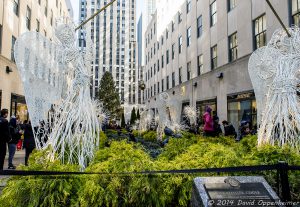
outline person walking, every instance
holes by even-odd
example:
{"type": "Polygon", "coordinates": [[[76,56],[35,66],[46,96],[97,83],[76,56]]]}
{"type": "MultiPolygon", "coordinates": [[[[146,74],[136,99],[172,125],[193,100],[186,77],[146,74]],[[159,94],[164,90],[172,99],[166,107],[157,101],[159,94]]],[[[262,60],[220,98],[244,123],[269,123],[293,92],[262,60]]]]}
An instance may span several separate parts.
{"type": "Polygon", "coordinates": [[[9,155],[8,164],[8,169],[16,169],[16,168],[13,164],[13,160],[16,150],[16,146],[19,141],[21,138],[22,133],[23,133],[18,122],[17,118],[13,116],[12,116],[9,123],[9,130],[11,138],[11,140],[8,144],[9,155]]]}
{"type": "Polygon", "coordinates": [[[213,123],[214,133],[214,137],[218,137],[221,133],[222,135],[222,130],[220,125],[219,122],[219,118],[216,114],[214,117],[213,115],[213,123]]]}
{"type": "Polygon", "coordinates": [[[36,147],[35,143],[33,130],[31,124],[30,120],[25,126],[24,129],[24,140],[25,156],[25,165],[28,166],[28,160],[30,155],[35,148],[36,147]]]}
{"type": "Polygon", "coordinates": [[[0,170],[3,170],[3,167],[6,154],[7,143],[10,142],[11,138],[9,131],[9,126],[7,118],[8,116],[8,110],[6,109],[2,109],[0,115],[0,170]]]}
{"type": "Polygon", "coordinates": [[[236,139],[237,137],[237,133],[233,125],[227,121],[225,119],[223,122],[222,120],[222,124],[224,128],[224,136],[232,136],[236,139]]]}
{"type": "Polygon", "coordinates": [[[214,135],[214,131],[212,115],[211,114],[212,110],[209,106],[205,106],[206,110],[204,111],[207,111],[203,114],[204,130],[204,136],[212,136],[214,135]]]}

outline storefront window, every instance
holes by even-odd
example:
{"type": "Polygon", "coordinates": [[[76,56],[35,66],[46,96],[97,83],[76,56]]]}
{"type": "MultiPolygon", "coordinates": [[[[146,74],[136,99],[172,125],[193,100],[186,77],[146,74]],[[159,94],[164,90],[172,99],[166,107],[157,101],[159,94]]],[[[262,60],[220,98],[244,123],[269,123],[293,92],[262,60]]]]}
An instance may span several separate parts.
{"type": "Polygon", "coordinates": [[[211,107],[212,111],[212,116],[217,115],[217,99],[211,99],[209,100],[199,101],[196,103],[197,113],[198,111],[198,116],[200,120],[201,124],[202,122],[202,117],[205,112],[205,107],[207,106],[211,107]]]}
{"type": "Polygon", "coordinates": [[[228,121],[232,123],[236,129],[238,129],[240,125],[241,122],[244,121],[249,122],[251,128],[255,126],[257,126],[257,109],[255,97],[254,92],[248,92],[239,94],[231,95],[227,96],[228,102],[228,121]]]}
{"type": "Polygon", "coordinates": [[[11,97],[11,116],[19,116],[21,121],[24,122],[22,121],[28,120],[28,111],[26,103],[25,98],[24,96],[20,96],[15,94],[12,94],[11,97]]]}

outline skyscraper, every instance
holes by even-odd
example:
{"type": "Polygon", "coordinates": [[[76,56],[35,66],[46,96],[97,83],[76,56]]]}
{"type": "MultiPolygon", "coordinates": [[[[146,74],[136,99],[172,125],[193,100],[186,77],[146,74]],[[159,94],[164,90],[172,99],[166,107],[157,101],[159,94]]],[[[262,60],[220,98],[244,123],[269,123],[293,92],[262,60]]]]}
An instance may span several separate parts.
{"type": "MultiPolygon", "coordinates": [[[[93,75],[91,82],[91,93],[92,97],[97,97],[99,84],[102,76],[106,71],[111,72],[119,92],[121,101],[127,113],[133,105],[135,105],[137,101],[138,79],[136,69],[136,19],[135,15],[136,7],[136,0],[117,0],[114,4],[110,6],[91,21],[87,27],[89,31],[80,30],[79,35],[79,46],[83,50],[85,50],[87,38],[92,40],[94,48],[95,56],[91,66],[91,71],[93,75]]],[[[80,22],[90,16],[110,2],[109,0],[80,0],[80,22]]]]}

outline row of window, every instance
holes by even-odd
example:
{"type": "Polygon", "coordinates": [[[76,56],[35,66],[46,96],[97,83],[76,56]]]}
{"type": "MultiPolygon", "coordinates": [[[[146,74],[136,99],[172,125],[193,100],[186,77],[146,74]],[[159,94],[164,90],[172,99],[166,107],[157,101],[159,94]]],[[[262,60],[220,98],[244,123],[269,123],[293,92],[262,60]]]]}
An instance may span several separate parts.
{"type": "MultiPolygon", "coordinates": [[[[216,24],[217,22],[217,2],[216,0],[210,4],[210,25],[212,26],[216,24]]],[[[202,14],[197,20],[197,36],[200,37],[202,33],[202,14]]],[[[228,0],[228,11],[230,11],[236,7],[236,0],[228,0]]],[[[190,12],[192,7],[191,6],[192,0],[187,0],[186,5],[186,9],[188,14],[190,12]]],[[[146,39],[146,49],[150,42],[150,38],[152,40],[153,35],[152,34],[152,29],[151,27],[151,32],[146,39]]],[[[178,23],[179,25],[182,21],[182,13],[180,12],[178,12],[178,23]]],[[[175,25],[173,20],[172,25],[172,31],[173,33],[175,29],[175,25]]],[[[166,39],[168,39],[168,30],[166,30],[166,39]]],[[[154,29],[154,35],[155,33],[156,26],[154,23],[153,31],[154,29]]],[[[161,39],[162,44],[163,46],[163,36],[161,39]]]]}
{"type": "MultiPolygon", "coordinates": [[[[266,15],[263,15],[254,20],[255,34],[255,48],[258,48],[263,46],[266,45],[266,15]]],[[[237,59],[238,57],[238,45],[237,32],[234,33],[228,37],[228,44],[229,52],[228,50],[229,58],[229,62],[231,62],[237,59]]],[[[211,48],[211,68],[212,70],[218,67],[218,50],[217,45],[216,45],[211,48]]],[[[187,47],[189,47],[191,39],[191,32],[190,27],[187,31],[187,47]]],[[[181,36],[178,41],[179,47],[178,49],[179,55],[182,51],[182,36],[181,36]]],[[[174,60],[175,56],[175,44],[173,44],[172,47],[172,60],[174,60]]],[[[169,50],[167,50],[166,53],[166,63],[168,64],[170,63],[169,58],[169,50]]],[[[148,76],[146,73],[146,81],[150,79],[152,76],[152,66],[151,68],[150,77],[148,71],[148,76]]],[[[162,54],[161,63],[161,67],[164,68],[164,57],[162,54]]],[[[154,76],[156,72],[156,62],[153,67],[154,69],[154,76]]],[[[201,69],[198,69],[197,75],[201,75],[201,69]]],[[[158,68],[157,72],[159,72],[159,60],[157,63],[158,68]]],[[[203,61],[203,58],[201,54],[202,59],[203,61]]],[[[187,73],[190,74],[190,72],[187,73]]]]}
{"type": "MultiPolygon", "coordinates": [[[[254,20],[255,34],[255,47],[258,48],[264,46],[266,43],[266,15],[263,15],[254,20]]],[[[229,49],[229,61],[231,62],[237,59],[238,57],[238,47],[237,32],[234,33],[228,37],[229,49]]],[[[218,50],[217,45],[216,45],[211,48],[211,68],[214,69],[218,67],[218,50]]],[[[203,72],[203,56],[202,54],[198,56],[197,61],[197,74],[198,76],[202,74],[203,72]]],[[[191,79],[191,62],[187,62],[187,68],[186,73],[187,81],[191,79]]],[[[182,67],[180,67],[178,71],[178,83],[181,84],[183,80],[182,79],[182,67]]],[[[146,72],[146,81],[153,77],[152,66],[150,70],[151,71],[146,72]]],[[[175,80],[176,79],[172,78],[172,87],[175,87],[175,80]]],[[[166,79],[167,85],[167,90],[169,89],[168,86],[169,78],[168,75],[166,79]]],[[[154,76],[156,73],[156,64],[154,64],[154,76]]],[[[164,67],[163,60],[164,57],[162,55],[162,68],[164,67]]],[[[167,50],[167,64],[169,61],[168,52],[167,50]]],[[[172,76],[176,77],[173,71],[172,76]]],[[[162,92],[163,90],[163,82],[162,80],[162,92]]],[[[173,51],[172,51],[172,55],[174,58],[173,51]]],[[[175,46],[172,46],[172,50],[173,50],[174,47],[175,46]]],[[[159,71],[159,67],[158,66],[158,70],[157,73],[159,71]]],[[[152,94],[151,92],[148,93],[152,94]]],[[[159,66],[159,61],[158,64],[159,66]]]]}

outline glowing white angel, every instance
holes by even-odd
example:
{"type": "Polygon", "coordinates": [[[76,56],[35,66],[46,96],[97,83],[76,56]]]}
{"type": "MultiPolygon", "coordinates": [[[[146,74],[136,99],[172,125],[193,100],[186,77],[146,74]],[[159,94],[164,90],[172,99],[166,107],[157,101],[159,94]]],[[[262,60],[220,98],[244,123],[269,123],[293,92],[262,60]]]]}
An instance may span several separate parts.
{"type": "Polygon", "coordinates": [[[58,21],[55,31],[55,35],[58,41],[56,44],[50,42],[37,33],[30,32],[26,33],[19,38],[16,44],[15,51],[16,60],[18,68],[22,76],[24,76],[23,81],[25,88],[26,99],[29,104],[29,114],[34,126],[40,127],[36,126],[41,122],[47,123],[49,127],[41,137],[38,132],[35,137],[38,148],[46,147],[50,145],[52,150],[51,156],[53,159],[56,152],[63,162],[79,164],[83,170],[92,158],[99,143],[100,124],[99,120],[102,116],[101,108],[98,103],[92,100],[90,96],[90,83],[91,75],[89,71],[90,67],[89,54],[86,55],[80,52],[76,46],[75,27],[72,23],[66,24],[62,21],[58,21]],[[52,103],[51,117],[49,119],[46,114],[50,109],[52,103]],[[41,75],[46,67],[47,75],[41,75]],[[63,87],[68,81],[67,77],[69,77],[69,86],[63,87]],[[32,63],[37,60],[39,67],[32,63]],[[29,59],[26,52],[29,51],[29,59]],[[37,101],[42,103],[37,105],[37,101]],[[51,48],[55,48],[54,52],[51,48]],[[36,49],[37,44],[39,49],[36,49]]]}
{"type": "Polygon", "coordinates": [[[299,78],[300,66],[300,32],[298,27],[288,29],[292,37],[289,37],[284,30],[277,30],[273,35],[271,40],[268,45],[257,50],[253,53],[249,61],[249,72],[256,96],[257,102],[259,126],[258,137],[258,144],[260,145],[266,143],[282,145],[289,144],[299,149],[300,143],[300,139],[299,135],[300,131],[300,127],[299,94],[298,96],[300,80],[299,78]]]}

